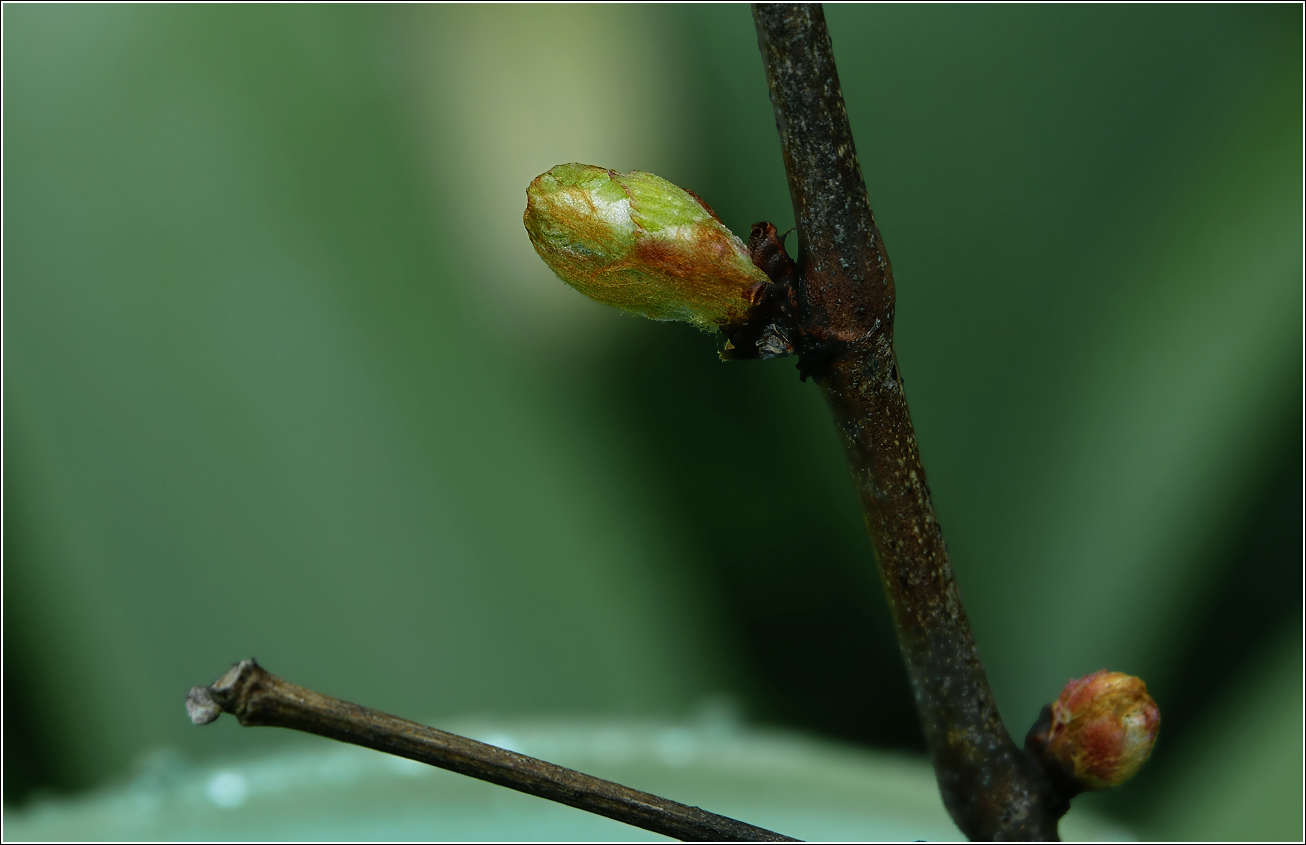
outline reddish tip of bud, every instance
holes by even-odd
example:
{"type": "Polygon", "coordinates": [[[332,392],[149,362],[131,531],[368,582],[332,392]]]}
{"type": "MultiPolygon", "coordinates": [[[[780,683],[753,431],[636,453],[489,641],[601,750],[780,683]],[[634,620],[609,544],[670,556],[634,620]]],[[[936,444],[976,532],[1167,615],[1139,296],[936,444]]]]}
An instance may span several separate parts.
{"type": "Polygon", "coordinates": [[[1131,778],[1150,755],[1160,724],[1159,710],[1141,679],[1122,673],[1103,670],[1069,682],[1051,707],[1051,719],[1044,754],[1064,765],[1078,782],[1088,789],[1099,789],[1117,785],[1131,778]]]}

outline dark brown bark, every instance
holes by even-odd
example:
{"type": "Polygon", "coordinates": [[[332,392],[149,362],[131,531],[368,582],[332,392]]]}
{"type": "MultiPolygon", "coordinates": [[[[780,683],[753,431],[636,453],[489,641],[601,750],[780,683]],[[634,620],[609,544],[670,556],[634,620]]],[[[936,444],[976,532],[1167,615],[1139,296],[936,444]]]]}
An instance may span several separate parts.
{"type": "Polygon", "coordinates": [[[811,375],[823,391],[846,449],[945,805],[962,832],[973,839],[1055,839],[1063,806],[1037,764],[1015,745],[1000,719],[955,581],[922,467],[892,343],[894,288],[892,270],[869,203],[841,93],[831,43],[820,5],[755,5],[754,14],[798,227],[798,257],[792,284],[796,324],[790,337],[805,375],[811,375]]]}

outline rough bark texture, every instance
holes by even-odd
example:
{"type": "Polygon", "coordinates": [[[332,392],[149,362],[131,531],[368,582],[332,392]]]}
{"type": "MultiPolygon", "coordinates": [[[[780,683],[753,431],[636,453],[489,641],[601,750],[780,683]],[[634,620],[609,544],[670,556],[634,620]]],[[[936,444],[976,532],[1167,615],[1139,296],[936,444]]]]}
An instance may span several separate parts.
{"type": "Polygon", "coordinates": [[[820,385],[840,433],[851,466],[944,801],[954,821],[971,839],[1055,839],[1062,804],[1036,762],[1015,745],[1000,719],[958,591],[922,467],[892,343],[894,284],[891,266],[871,210],[845,110],[829,36],[820,5],[755,5],[754,14],[798,227],[797,271],[793,283],[797,326],[793,340],[802,371],[820,385]]]}

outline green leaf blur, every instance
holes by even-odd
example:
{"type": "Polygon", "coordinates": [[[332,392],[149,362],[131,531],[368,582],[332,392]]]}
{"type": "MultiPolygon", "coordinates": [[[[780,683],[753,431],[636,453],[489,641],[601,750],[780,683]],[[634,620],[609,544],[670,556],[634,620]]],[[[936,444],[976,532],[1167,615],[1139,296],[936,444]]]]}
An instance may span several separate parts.
{"type": "MultiPolygon", "coordinates": [[[[249,655],[290,680],[409,717],[680,719],[710,696],[731,696],[749,720],[860,747],[919,752],[921,741],[852,487],[818,393],[787,362],[719,364],[713,339],[689,327],[629,319],[568,290],[536,257],[520,224],[526,184],[559,161],[654,172],[701,195],[736,233],[758,219],[794,223],[747,7],[4,7],[4,758],[6,815],[44,793],[78,795],[126,778],[140,759],[168,747],[201,764],[247,749],[310,747],[270,732],[188,724],[183,692],[249,655]]],[[[1079,800],[1149,838],[1301,839],[1301,734],[1273,742],[1255,728],[1301,721],[1301,11],[1300,7],[830,7],[827,12],[861,162],[898,282],[897,348],[936,505],[1004,717],[1020,733],[1068,679],[1105,667],[1144,677],[1163,714],[1153,758],[1126,788],[1079,800]]]]}

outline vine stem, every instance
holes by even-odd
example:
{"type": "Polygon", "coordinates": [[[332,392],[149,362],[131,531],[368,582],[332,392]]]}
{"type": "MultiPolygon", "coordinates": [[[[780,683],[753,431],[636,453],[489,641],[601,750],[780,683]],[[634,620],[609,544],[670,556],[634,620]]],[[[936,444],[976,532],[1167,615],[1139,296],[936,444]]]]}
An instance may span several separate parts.
{"type": "Polygon", "coordinates": [[[730,841],[753,842],[799,841],[778,833],[533,758],[328,696],[286,681],[270,673],[251,659],[236,664],[212,685],[193,687],[186,698],[187,711],[195,725],[208,724],[225,712],[235,715],[242,725],[282,727],[302,731],[396,755],[524,792],[684,841],[730,841]]]}
{"type": "Polygon", "coordinates": [[[962,832],[972,839],[1057,839],[1057,821],[1066,809],[1037,763],[1014,743],[1001,721],[960,596],[920,459],[892,341],[895,293],[891,266],[871,210],[836,71],[831,41],[820,5],[757,4],[754,15],[798,228],[797,271],[793,281],[797,337],[793,338],[801,369],[819,384],[842,439],[873,546],[945,806],[962,832]]]}

